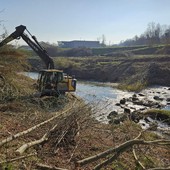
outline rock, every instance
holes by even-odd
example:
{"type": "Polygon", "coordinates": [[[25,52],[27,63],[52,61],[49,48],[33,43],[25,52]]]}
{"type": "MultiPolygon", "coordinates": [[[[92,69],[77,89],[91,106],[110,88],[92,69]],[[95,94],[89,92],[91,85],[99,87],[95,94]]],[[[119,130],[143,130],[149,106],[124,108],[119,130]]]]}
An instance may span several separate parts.
{"type": "Polygon", "coordinates": [[[111,123],[114,124],[120,124],[120,122],[119,118],[116,118],[112,120],[111,123]]]}
{"type": "Polygon", "coordinates": [[[140,100],[136,97],[137,98],[132,98],[132,102],[134,102],[140,100]]]}
{"type": "Polygon", "coordinates": [[[128,108],[124,108],[124,113],[129,114],[131,113],[131,110],[128,108]]]}
{"type": "Polygon", "coordinates": [[[137,112],[132,112],[130,115],[130,120],[135,121],[133,122],[138,123],[140,119],[139,120],[139,116],[137,112]]]}
{"type": "Polygon", "coordinates": [[[148,108],[144,107],[139,109],[141,111],[147,110],[146,109],[148,108]]]}
{"type": "Polygon", "coordinates": [[[143,105],[149,107],[153,107],[158,105],[159,103],[158,102],[150,101],[144,101],[143,105]]]}
{"type": "Polygon", "coordinates": [[[119,106],[120,106],[120,103],[117,103],[114,105],[119,106]]]}
{"type": "Polygon", "coordinates": [[[159,100],[159,96],[155,96],[153,97],[155,100],[159,100]]]}
{"type": "Polygon", "coordinates": [[[140,100],[138,99],[136,94],[135,93],[132,97],[132,101],[135,101],[140,100]]]}
{"type": "Polygon", "coordinates": [[[163,105],[159,104],[154,107],[158,108],[162,108],[162,106],[163,105]]]}
{"type": "Polygon", "coordinates": [[[108,119],[112,119],[114,117],[118,115],[119,114],[115,111],[112,111],[112,113],[111,111],[107,117],[108,119]]]}
{"type": "Polygon", "coordinates": [[[125,120],[126,120],[127,116],[124,114],[120,114],[122,115],[118,115],[114,118],[112,117],[110,121],[109,119],[109,124],[119,124],[125,120]]]}
{"type": "Polygon", "coordinates": [[[170,102],[170,98],[167,98],[166,101],[169,102],[170,102]]]}
{"type": "Polygon", "coordinates": [[[144,94],[140,93],[137,95],[142,96],[146,96],[144,94]]]}
{"type": "Polygon", "coordinates": [[[126,103],[126,99],[124,98],[120,100],[120,104],[125,104],[126,103]]]}
{"type": "Polygon", "coordinates": [[[138,96],[135,94],[134,93],[132,97],[136,98],[138,96]]]}
{"type": "Polygon", "coordinates": [[[144,102],[141,100],[136,101],[132,102],[137,105],[144,105],[144,102]]]}
{"type": "Polygon", "coordinates": [[[159,97],[159,96],[156,96],[152,97],[156,100],[161,100],[162,101],[164,99],[159,97]]]}

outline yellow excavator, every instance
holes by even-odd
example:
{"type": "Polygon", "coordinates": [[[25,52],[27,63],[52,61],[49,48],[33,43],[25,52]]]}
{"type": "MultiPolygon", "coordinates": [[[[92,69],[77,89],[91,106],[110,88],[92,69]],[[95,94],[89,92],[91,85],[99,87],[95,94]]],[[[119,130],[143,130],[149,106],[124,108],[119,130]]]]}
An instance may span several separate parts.
{"type": "Polygon", "coordinates": [[[7,37],[1,42],[0,43],[0,47],[15,39],[19,39],[22,38],[33,50],[42,60],[45,64],[46,65],[46,69],[40,71],[39,74],[37,82],[38,86],[38,90],[41,92],[41,96],[47,95],[51,95],[58,96],[61,94],[65,94],[65,92],[74,92],[76,89],[76,81],[75,77],[71,76],[68,75],[61,70],[57,70],[55,69],[53,59],[49,56],[47,52],[40,44],[37,40],[35,36],[31,35],[31,33],[27,30],[26,26],[20,25],[21,26],[17,26],[15,31],[7,37]],[[31,37],[32,39],[32,41],[29,37],[25,32],[26,30],[31,37]]]}

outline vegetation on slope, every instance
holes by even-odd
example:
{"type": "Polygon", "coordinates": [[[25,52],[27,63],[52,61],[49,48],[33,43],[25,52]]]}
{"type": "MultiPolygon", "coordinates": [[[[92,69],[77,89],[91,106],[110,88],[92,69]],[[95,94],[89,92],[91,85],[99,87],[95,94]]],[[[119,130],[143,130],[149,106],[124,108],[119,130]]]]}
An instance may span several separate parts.
{"type": "Polygon", "coordinates": [[[31,89],[31,85],[33,82],[32,80],[26,77],[19,73],[27,69],[28,71],[28,67],[29,67],[26,61],[26,58],[23,53],[17,50],[13,49],[9,47],[5,47],[0,49],[0,82],[1,86],[0,93],[0,100],[1,102],[5,102],[6,100],[10,100],[15,99],[21,96],[32,93],[33,89],[31,89]]]}
{"type": "MultiPolygon", "coordinates": [[[[119,88],[132,91],[139,91],[147,86],[154,85],[162,85],[169,86],[170,82],[169,76],[170,72],[170,58],[169,53],[170,45],[158,45],[148,46],[143,46],[119,47],[108,47],[89,49],[84,48],[72,49],[58,49],[58,53],[56,57],[52,57],[55,63],[57,69],[60,69],[67,73],[71,75],[75,75],[77,79],[82,80],[90,80],[104,82],[109,82],[120,83],[119,88]],[[90,50],[90,53],[87,52],[90,50]]],[[[37,71],[44,67],[38,56],[37,58],[29,57],[29,61],[32,66],[32,70],[37,71]]]]}

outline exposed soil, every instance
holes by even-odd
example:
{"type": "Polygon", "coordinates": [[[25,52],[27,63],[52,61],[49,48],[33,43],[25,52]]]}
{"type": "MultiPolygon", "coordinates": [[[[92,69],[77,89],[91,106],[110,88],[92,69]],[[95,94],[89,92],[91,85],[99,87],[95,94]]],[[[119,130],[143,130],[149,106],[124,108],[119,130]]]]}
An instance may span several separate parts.
{"type": "MultiPolygon", "coordinates": [[[[117,82],[121,83],[128,82],[128,84],[132,84],[137,81],[142,83],[146,83],[148,85],[160,85],[169,86],[170,84],[170,77],[169,79],[170,71],[170,56],[166,55],[167,56],[157,56],[153,57],[143,56],[142,58],[137,56],[133,57],[124,58],[110,57],[97,57],[99,58],[91,57],[85,58],[81,60],[80,60],[76,58],[68,58],[68,61],[72,61],[73,63],[77,63],[80,65],[79,67],[72,65],[66,68],[63,66],[59,66],[57,62],[56,65],[58,69],[62,69],[67,73],[71,75],[75,75],[77,79],[84,80],[91,80],[105,82],[112,82],[117,83],[117,82]]],[[[30,59],[29,62],[31,63],[33,72],[34,71],[36,71],[43,67],[43,66],[39,60],[34,59],[30,59]]]]}

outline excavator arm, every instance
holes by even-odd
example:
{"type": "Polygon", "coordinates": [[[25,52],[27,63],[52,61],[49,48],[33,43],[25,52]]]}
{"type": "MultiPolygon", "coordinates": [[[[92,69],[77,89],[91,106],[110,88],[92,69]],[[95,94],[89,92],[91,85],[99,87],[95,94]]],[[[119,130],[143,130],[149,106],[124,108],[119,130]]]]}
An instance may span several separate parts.
{"type": "Polygon", "coordinates": [[[52,59],[47,53],[45,49],[39,44],[35,36],[32,36],[28,30],[26,28],[26,26],[21,25],[17,27],[16,26],[16,31],[15,31],[6,38],[1,42],[0,43],[0,47],[15,39],[19,39],[21,36],[22,38],[34,51],[43,61],[45,64],[47,69],[54,69],[54,63],[52,59]],[[29,34],[30,34],[32,38],[35,42],[32,41],[28,36],[28,35],[23,32],[25,31],[26,29],[29,34]]]}
{"type": "Polygon", "coordinates": [[[45,49],[40,45],[35,36],[32,36],[30,32],[27,30],[25,26],[21,25],[15,28],[17,29],[0,43],[0,47],[15,39],[17,39],[22,38],[35,52],[43,61],[45,63],[47,70],[44,70],[40,71],[39,76],[40,74],[38,81],[38,88],[41,93],[42,97],[44,95],[56,95],[63,94],[66,92],[74,92],[76,89],[76,79],[70,76],[64,76],[64,74],[62,70],[55,70],[54,67],[54,63],[52,59],[47,53],[45,49]],[[31,37],[31,40],[29,37],[26,33],[25,35],[25,30],[28,32],[31,37]],[[33,38],[34,41],[32,41],[33,38]]]}

